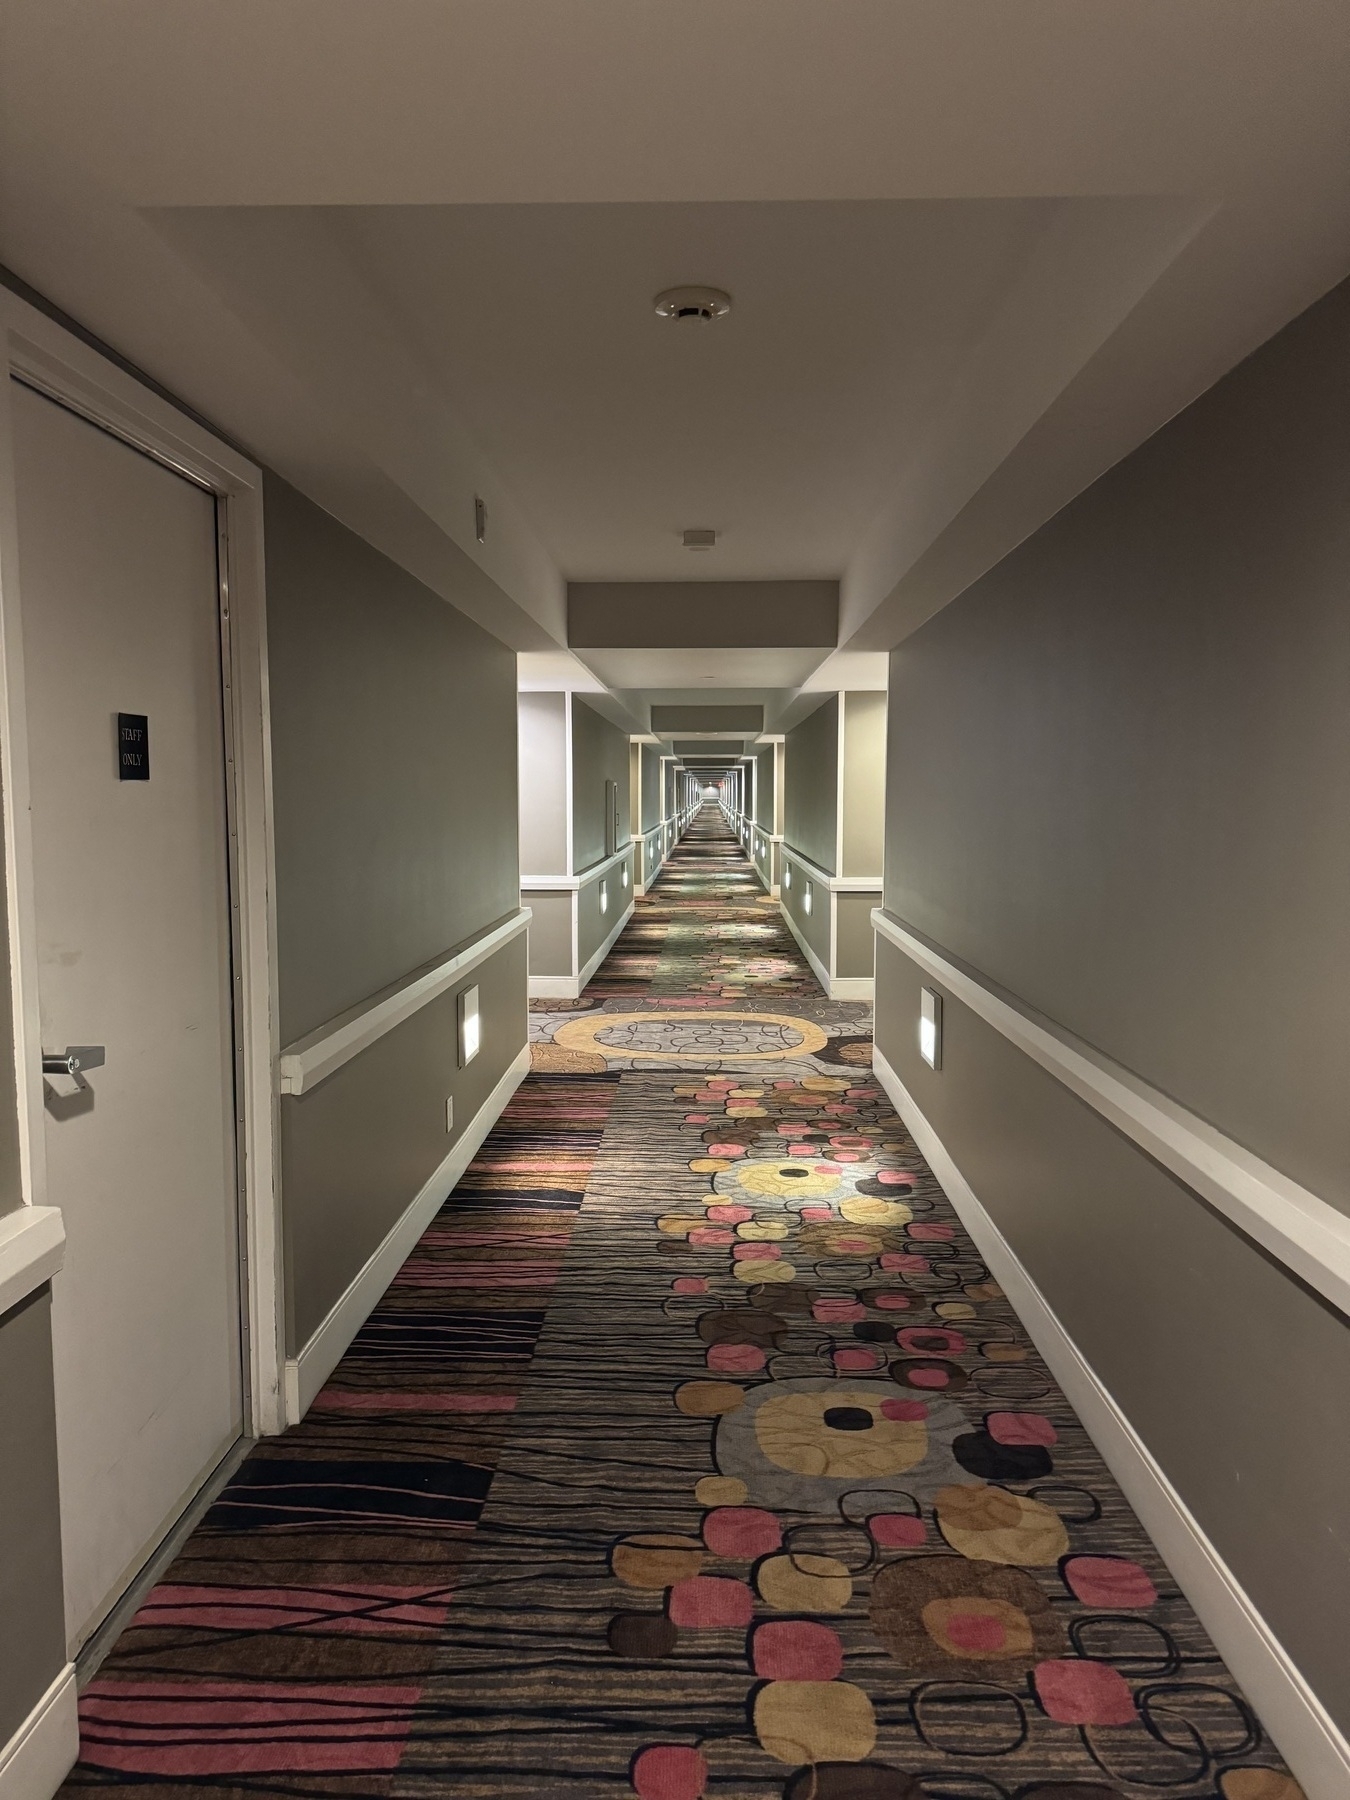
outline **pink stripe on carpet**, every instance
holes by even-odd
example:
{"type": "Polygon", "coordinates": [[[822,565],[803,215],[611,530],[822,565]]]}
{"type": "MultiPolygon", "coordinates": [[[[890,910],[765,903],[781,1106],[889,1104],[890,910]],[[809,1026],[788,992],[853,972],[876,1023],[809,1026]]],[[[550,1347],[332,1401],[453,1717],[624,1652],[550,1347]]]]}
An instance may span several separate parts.
{"type": "Polygon", "coordinates": [[[109,1679],[92,1682],[80,1698],[81,1760],[96,1766],[161,1777],[187,1777],[275,1771],[393,1770],[397,1765],[421,1688],[406,1686],[289,1685],[284,1683],[127,1681],[109,1679]]]}
{"type": "Polygon", "coordinates": [[[488,1413],[513,1411],[517,1403],[516,1396],[500,1394],[458,1394],[324,1388],[313,1401],[315,1410],[358,1411],[488,1413]]]}
{"type": "Polygon", "coordinates": [[[444,1588],[420,1588],[351,1584],[340,1589],[288,1587],[239,1587],[219,1585],[175,1585],[166,1583],[156,1587],[135,1616],[136,1628],[169,1629],[184,1627],[246,1631],[336,1629],[343,1634],[407,1636],[411,1627],[419,1632],[435,1632],[443,1626],[451,1603],[444,1588]]]}

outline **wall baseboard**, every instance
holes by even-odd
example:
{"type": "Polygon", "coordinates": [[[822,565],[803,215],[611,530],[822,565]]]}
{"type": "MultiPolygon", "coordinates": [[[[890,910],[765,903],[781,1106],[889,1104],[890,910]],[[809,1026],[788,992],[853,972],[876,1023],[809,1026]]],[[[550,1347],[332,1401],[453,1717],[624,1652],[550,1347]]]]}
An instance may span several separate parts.
{"type": "Polygon", "coordinates": [[[0,1800],[51,1800],[78,1758],[79,1738],[76,1677],[74,1663],[67,1663],[23,1722],[0,1751],[0,1800]]]}
{"type": "Polygon", "coordinates": [[[598,948],[576,976],[541,975],[528,977],[528,998],[579,998],[585,987],[601,965],[634,912],[635,900],[631,900],[598,948]]]}
{"type": "Polygon", "coordinates": [[[1068,1332],[1002,1232],[971,1189],[940,1138],[883,1054],[874,1048],[873,1069],[995,1278],[999,1281],[1034,1342],[1235,1678],[1250,1699],[1309,1800],[1343,1800],[1350,1791],[1350,1745],[1148,1448],[1068,1332]]]}
{"type": "Polygon", "coordinates": [[[286,1422],[289,1426],[298,1423],[454,1187],[531,1067],[528,1042],[520,1051],[447,1154],[297,1355],[287,1359],[285,1367],[286,1422]]]}
{"type": "Polygon", "coordinates": [[[576,976],[539,975],[528,976],[527,990],[529,999],[548,998],[565,998],[574,999],[579,997],[579,984],[576,976]]]}
{"type": "Polygon", "coordinates": [[[874,996],[875,984],[873,978],[831,976],[826,966],[803,936],[787,907],[780,897],[779,907],[785,922],[825,992],[830,999],[871,1001],[874,996]]]}
{"type": "Polygon", "coordinates": [[[779,908],[783,918],[816,977],[827,995],[832,997],[829,972],[825,965],[803,936],[791,915],[785,903],[780,899],[779,908]]]}
{"type": "Polygon", "coordinates": [[[635,903],[631,898],[627,906],[619,916],[610,932],[580,971],[576,993],[578,997],[604,961],[633,914],[635,903]]]}

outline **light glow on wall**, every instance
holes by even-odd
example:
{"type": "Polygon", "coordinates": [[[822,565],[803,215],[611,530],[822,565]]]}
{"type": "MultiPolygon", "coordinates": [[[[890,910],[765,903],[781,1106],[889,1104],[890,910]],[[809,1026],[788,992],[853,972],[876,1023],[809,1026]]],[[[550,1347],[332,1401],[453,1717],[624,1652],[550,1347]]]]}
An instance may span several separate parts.
{"type": "Polygon", "coordinates": [[[607,912],[608,904],[608,893],[607,882],[602,880],[599,889],[599,910],[602,915],[607,912]]]}
{"type": "Polygon", "coordinates": [[[458,1027],[460,1066],[464,1067],[476,1057],[481,1047],[481,1030],[479,1004],[479,987],[475,985],[460,992],[458,999],[458,1027]]]}
{"type": "Polygon", "coordinates": [[[921,989],[921,1013],[919,1025],[919,1045],[922,1059],[931,1069],[938,1070],[941,1064],[942,1021],[942,996],[931,989],[926,987],[921,989]]]}
{"type": "Polygon", "coordinates": [[[808,915],[812,914],[813,904],[813,884],[808,881],[805,891],[803,904],[804,912],[808,915]]]}

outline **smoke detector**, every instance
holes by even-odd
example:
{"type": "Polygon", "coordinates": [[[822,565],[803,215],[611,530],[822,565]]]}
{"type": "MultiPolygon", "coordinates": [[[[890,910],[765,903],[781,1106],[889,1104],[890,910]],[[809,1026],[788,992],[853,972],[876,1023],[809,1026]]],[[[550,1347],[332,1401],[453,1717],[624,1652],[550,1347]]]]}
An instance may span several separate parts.
{"type": "Polygon", "coordinates": [[[717,539],[717,532],[712,529],[685,529],[682,534],[683,547],[690,550],[704,551],[714,549],[717,539]]]}
{"type": "Polygon", "coordinates": [[[697,320],[708,321],[725,316],[731,309],[731,297],[725,291],[710,287],[696,286],[684,286],[663,291],[655,297],[654,308],[659,317],[677,320],[697,320]]]}

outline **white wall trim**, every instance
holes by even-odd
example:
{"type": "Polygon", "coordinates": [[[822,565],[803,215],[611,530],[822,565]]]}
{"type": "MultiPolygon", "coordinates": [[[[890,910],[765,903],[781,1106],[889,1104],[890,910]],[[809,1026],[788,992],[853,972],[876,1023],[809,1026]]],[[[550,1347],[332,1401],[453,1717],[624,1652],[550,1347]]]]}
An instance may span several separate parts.
{"type": "Polygon", "coordinates": [[[299,1422],[460,1178],[531,1067],[529,1045],[525,1045],[428,1179],[300,1351],[285,1363],[286,1423],[299,1422]]]}
{"type": "Polygon", "coordinates": [[[630,839],[612,854],[578,874],[566,875],[534,875],[521,877],[520,885],[523,892],[538,891],[558,892],[579,890],[590,885],[614,867],[631,857],[636,840],[630,839]]]}
{"type": "Polygon", "coordinates": [[[61,1209],[47,1206],[21,1206],[0,1218],[0,1315],[4,1314],[60,1270],[64,1258],[65,1235],[61,1209]]]}
{"type": "Polygon", "coordinates": [[[828,887],[831,892],[848,892],[853,891],[882,893],[885,879],[879,874],[872,876],[845,876],[831,875],[812,859],[784,843],[782,856],[806,871],[817,884],[828,887]]]}
{"type": "Polygon", "coordinates": [[[1311,1800],[1342,1800],[1350,1790],[1350,1745],[1119,1406],[1065,1328],[1003,1234],[968,1185],[942,1141],[883,1054],[874,1049],[873,1069],[973,1240],[1195,1611],[1311,1800]]]}
{"type": "Polygon", "coordinates": [[[1083,1041],[1057,1028],[1053,1030],[929,947],[879,908],[871,913],[874,929],[1190,1188],[1340,1310],[1350,1315],[1350,1218],[1083,1041]]]}
{"type": "Polygon", "coordinates": [[[74,1663],[67,1663],[23,1722],[0,1751],[0,1800],[51,1800],[78,1758],[79,1742],[76,1677],[74,1663]]]}
{"type": "Polygon", "coordinates": [[[527,928],[533,913],[524,906],[500,924],[481,935],[462,950],[393,984],[373,999],[351,1009],[284,1049],[280,1058],[280,1092],[285,1095],[307,1093],[343,1065],[429,1003],[527,928]]]}

